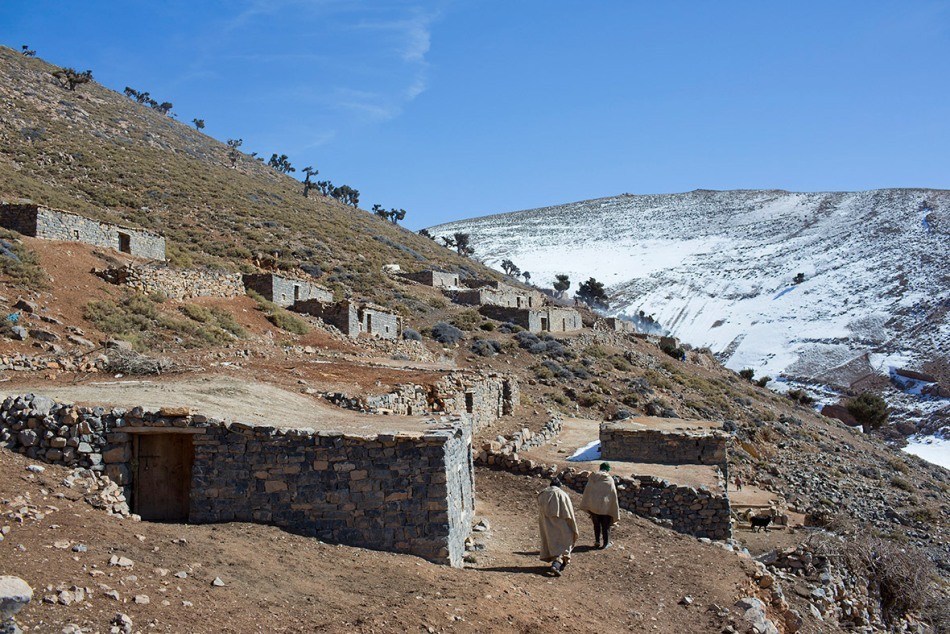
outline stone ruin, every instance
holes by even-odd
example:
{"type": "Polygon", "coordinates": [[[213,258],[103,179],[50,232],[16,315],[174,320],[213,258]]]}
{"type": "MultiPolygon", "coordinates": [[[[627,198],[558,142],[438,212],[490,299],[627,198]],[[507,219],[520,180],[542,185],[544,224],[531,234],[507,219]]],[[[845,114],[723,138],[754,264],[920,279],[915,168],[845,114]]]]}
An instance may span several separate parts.
{"type": "Polygon", "coordinates": [[[192,413],[188,408],[166,408],[153,413],[138,407],[129,410],[73,406],[30,394],[6,398],[0,406],[0,439],[9,448],[36,459],[104,474],[121,486],[134,511],[146,520],[204,523],[239,521],[265,523],[330,542],[416,555],[437,563],[461,566],[474,512],[474,484],[471,425],[462,415],[417,432],[383,432],[361,435],[308,428],[282,428],[222,421],[192,413]]]}
{"type": "Polygon", "coordinates": [[[333,302],[333,293],[311,281],[270,273],[255,273],[243,275],[243,283],[247,290],[252,290],[268,300],[282,307],[289,307],[298,302],[304,302],[312,300],[322,302],[333,302]]]}
{"type": "Polygon", "coordinates": [[[171,299],[186,299],[196,297],[222,297],[227,298],[239,296],[245,293],[244,285],[240,274],[208,269],[179,269],[163,264],[150,263],[141,265],[137,264],[130,264],[93,271],[97,276],[110,283],[128,287],[137,292],[149,294],[162,294],[171,299]]]}
{"type": "Polygon", "coordinates": [[[427,270],[413,273],[399,272],[394,274],[400,278],[413,281],[423,285],[435,288],[458,288],[460,285],[460,278],[459,274],[432,270],[427,270]]]}
{"type": "Polygon", "coordinates": [[[723,466],[727,465],[727,451],[730,435],[720,430],[686,420],[659,419],[651,417],[638,417],[619,421],[601,423],[599,433],[602,458],[606,460],[663,464],[690,464],[723,466]]]}
{"type": "Polygon", "coordinates": [[[333,326],[349,337],[357,337],[361,334],[367,334],[383,339],[396,339],[401,332],[401,318],[387,309],[365,302],[356,302],[349,300],[333,303],[313,299],[294,303],[290,308],[294,311],[319,318],[329,325],[333,326]]]}
{"type": "Polygon", "coordinates": [[[97,221],[66,211],[50,209],[40,205],[29,203],[0,203],[0,226],[28,236],[49,240],[74,241],[111,249],[137,257],[155,260],[164,260],[166,256],[165,237],[143,229],[133,229],[114,224],[97,221]]]}
{"type": "Polygon", "coordinates": [[[500,321],[513,323],[534,334],[545,333],[568,333],[583,330],[583,323],[580,313],[574,309],[549,306],[535,309],[513,308],[494,306],[482,306],[478,311],[486,317],[500,321]]]}

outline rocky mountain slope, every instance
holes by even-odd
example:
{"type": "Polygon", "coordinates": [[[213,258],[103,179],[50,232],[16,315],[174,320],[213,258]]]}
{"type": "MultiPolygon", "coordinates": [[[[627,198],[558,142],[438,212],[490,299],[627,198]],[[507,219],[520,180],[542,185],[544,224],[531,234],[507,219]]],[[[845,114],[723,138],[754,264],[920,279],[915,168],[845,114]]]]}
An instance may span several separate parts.
{"type": "MultiPolygon", "coordinates": [[[[757,376],[778,377],[847,389],[874,374],[887,375],[892,368],[923,369],[947,386],[950,330],[950,191],[894,189],[851,193],[794,193],[782,191],[699,191],[666,195],[626,195],[453,222],[430,229],[435,235],[469,232],[477,257],[496,267],[504,258],[531,272],[533,282],[550,287],[556,273],[568,273],[575,288],[591,275],[606,284],[611,297],[610,313],[632,317],[652,316],[661,329],[697,347],[709,347],[731,369],[753,368],[757,376]]],[[[929,409],[947,407],[938,402],[929,409]]]]}

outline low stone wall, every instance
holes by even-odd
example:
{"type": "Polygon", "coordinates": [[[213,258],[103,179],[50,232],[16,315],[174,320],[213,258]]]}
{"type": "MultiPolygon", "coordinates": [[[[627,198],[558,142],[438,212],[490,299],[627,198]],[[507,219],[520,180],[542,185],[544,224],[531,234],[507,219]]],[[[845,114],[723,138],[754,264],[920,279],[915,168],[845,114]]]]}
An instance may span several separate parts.
{"type": "Polygon", "coordinates": [[[0,442],[33,459],[106,473],[136,505],[133,494],[137,465],[134,437],[141,433],[182,433],[186,427],[194,448],[188,517],[191,522],[245,521],[272,524],[293,532],[343,544],[417,555],[438,563],[461,566],[474,512],[474,483],[470,430],[458,420],[422,434],[382,434],[366,437],[308,429],[282,429],[225,422],[190,413],[187,408],[145,412],[141,407],[129,410],[61,404],[40,395],[8,396],[0,405],[0,442]]]}
{"type": "Polygon", "coordinates": [[[127,265],[120,267],[112,267],[95,273],[101,278],[114,284],[127,286],[139,292],[148,293],[160,293],[171,299],[185,299],[195,297],[235,297],[245,294],[241,274],[205,269],[177,269],[163,265],[127,265]]]}
{"type": "Polygon", "coordinates": [[[390,393],[360,397],[336,392],[323,394],[324,398],[337,406],[366,413],[408,415],[464,415],[476,432],[501,417],[513,414],[520,400],[520,390],[517,381],[513,376],[490,373],[481,376],[464,374],[450,375],[432,385],[403,384],[398,386],[390,393]]]}
{"type": "Polygon", "coordinates": [[[726,463],[726,451],[730,436],[723,432],[712,430],[695,430],[669,431],[638,428],[621,422],[601,423],[600,430],[601,452],[605,460],[666,464],[686,464],[721,465],[726,463]]]}
{"type": "MultiPolygon", "coordinates": [[[[618,487],[619,507],[685,534],[719,540],[730,539],[732,535],[730,502],[726,495],[719,495],[703,487],[696,488],[677,485],[651,476],[614,477],[618,487]]],[[[567,485],[581,494],[591,473],[570,468],[563,469],[521,457],[515,447],[526,448],[542,444],[554,436],[561,425],[552,420],[540,432],[524,434],[525,430],[502,442],[498,440],[484,444],[475,459],[475,463],[524,475],[551,477],[559,474],[567,485]]]]}

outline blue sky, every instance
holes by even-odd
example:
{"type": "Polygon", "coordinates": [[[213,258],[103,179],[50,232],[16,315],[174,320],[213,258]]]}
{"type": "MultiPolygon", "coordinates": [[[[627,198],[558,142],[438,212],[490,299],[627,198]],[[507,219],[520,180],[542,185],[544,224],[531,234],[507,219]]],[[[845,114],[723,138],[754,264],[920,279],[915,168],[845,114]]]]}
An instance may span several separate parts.
{"type": "Polygon", "coordinates": [[[358,187],[365,209],[375,203],[408,209],[407,226],[418,228],[447,220],[617,194],[739,188],[847,190],[887,187],[950,187],[950,2],[861,0],[777,2],[691,1],[439,1],[245,0],[140,2],[5,0],[0,5],[0,43],[13,47],[28,44],[49,62],[93,70],[96,80],[120,92],[127,85],[174,103],[179,120],[206,119],[206,133],[220,139],[243,137],[247,151],[286,153],[297,168],[313,164],[324,178],[358,187]]]}

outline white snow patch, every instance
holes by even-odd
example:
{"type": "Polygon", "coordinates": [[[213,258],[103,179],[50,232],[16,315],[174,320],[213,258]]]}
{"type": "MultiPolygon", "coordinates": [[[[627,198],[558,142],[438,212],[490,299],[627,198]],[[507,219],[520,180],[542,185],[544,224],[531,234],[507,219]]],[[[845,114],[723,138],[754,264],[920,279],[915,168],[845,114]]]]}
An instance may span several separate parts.
{"type": "Polygon", "coordinates": [[[600,440],[595,440],[576,450],[568,459],[568,461],[583,462],[601,460],[601,453],[600,440]]]}
{"type": "Polygon", "coordinates": [[[927,461],[945,468],[950,469],[950,439],[931,436],[914,436],[908,439],[909,443],[904,449],[905,452],[915,455],[927,461]]]}

